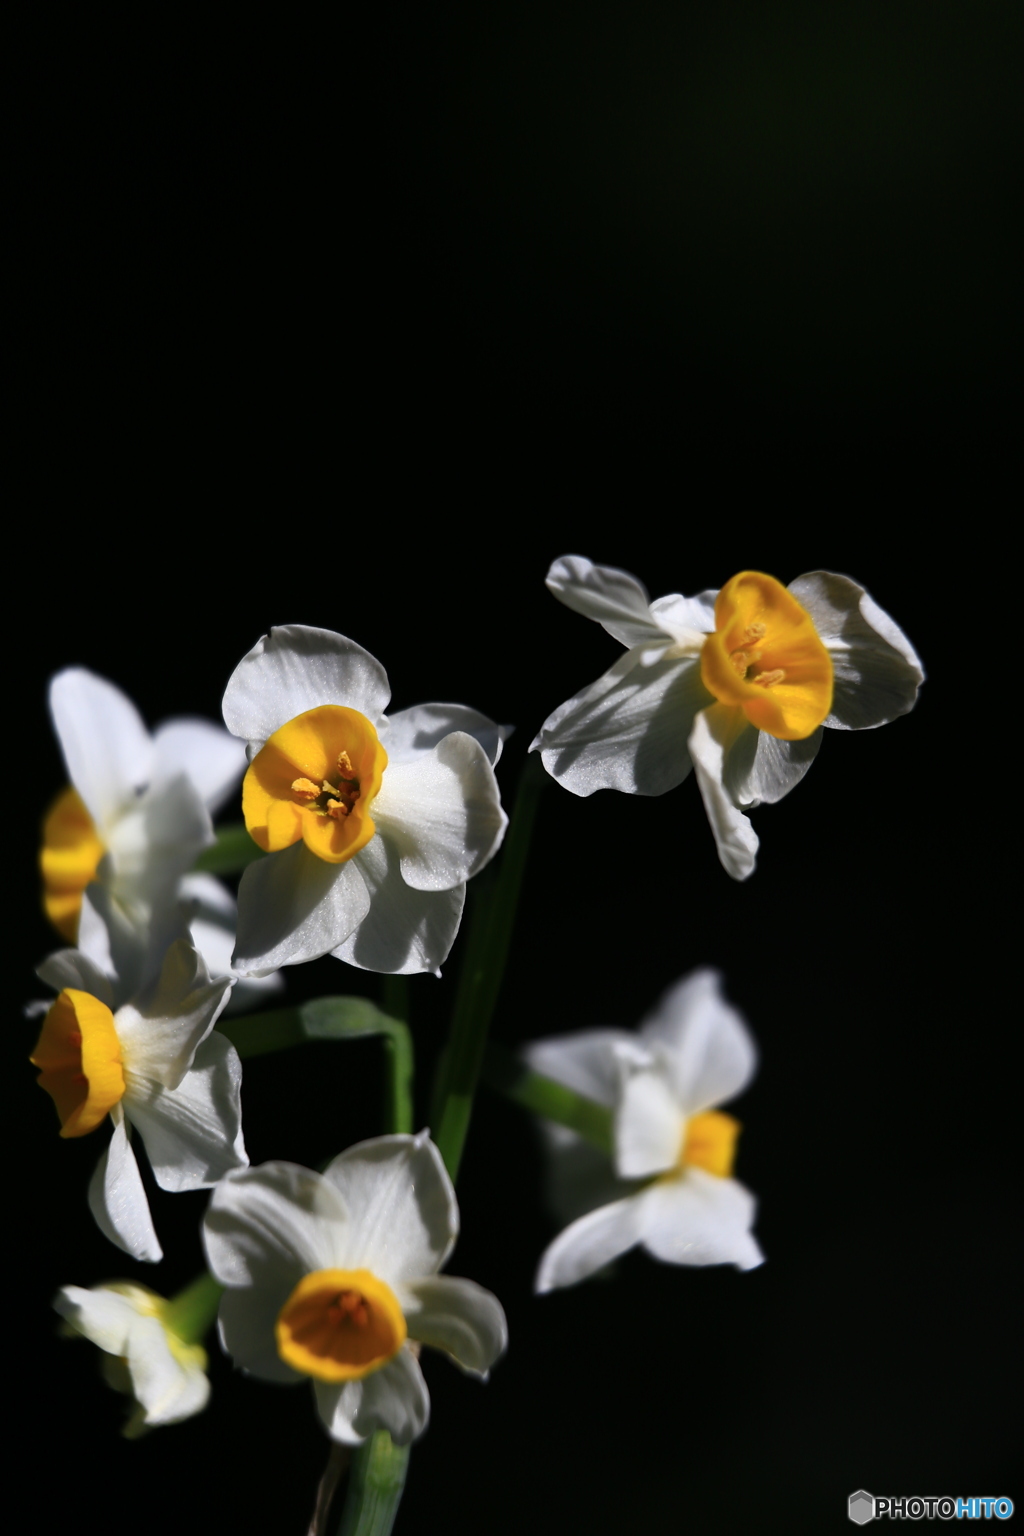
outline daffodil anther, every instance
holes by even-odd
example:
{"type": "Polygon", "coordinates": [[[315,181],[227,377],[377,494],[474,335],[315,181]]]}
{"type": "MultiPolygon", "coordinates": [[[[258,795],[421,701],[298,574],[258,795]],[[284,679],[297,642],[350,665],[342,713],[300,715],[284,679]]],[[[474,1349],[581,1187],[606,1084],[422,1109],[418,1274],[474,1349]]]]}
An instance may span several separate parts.
{"type": "Polygon", "coordinates": [[[307,1273],[294,1289],[279,1314],[275,1331],[278,1354],[294,1369],[326,1382],[359,1381],[389,1362],[407,1339],[406,1321],[397,1297],[388,1285],[367,1269],[344,1270],[334,1268],[307,1273]]]}

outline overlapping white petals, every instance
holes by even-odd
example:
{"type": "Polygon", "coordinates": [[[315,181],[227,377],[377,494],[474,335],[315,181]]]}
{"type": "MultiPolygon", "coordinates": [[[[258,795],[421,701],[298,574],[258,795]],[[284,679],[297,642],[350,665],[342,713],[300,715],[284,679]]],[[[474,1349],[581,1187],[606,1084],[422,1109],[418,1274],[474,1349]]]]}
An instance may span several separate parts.
{"type": "MultiPolygon", "coordinates": [[[[229,890],[211,875],[191,872],[182,879],[178,893],[179,901],[187,916],[188,928],[193,943],[202,956],[212,976],[223,977],[233,975],[232,960],[237,928],[237,902],[229,890]]],[[[280,971],[271,971],[265,975],[237,977],[225,1011],[232,1013],[245,1011],[265,1000],[267,996],[283,989],[284,981],[280,971]]]]}
{"type": "Polygon", "coordinates": [[[824,725],[839,729],[861,729],[878,727],[913,709],[924,675],[920,660],[904,633],[859,584],[845,576],[819,571],[798,577],[789,588],[810,614],[832,660],[834,677],[833,708],[824,725]]]}
{"type": "Polygon", "coordinates": [[[749,809],[779,801],[803,778],[817,755],[823,738],[822,726],[802,741],[785,741],[758,730],[748,723],[734,734],[725,750],[722,766],[722,784],[727,795],[736,806],[749,809]]]}
{"type": "Polygon", "coordinates": [[[172,1339],[157,1310],[160,1300],[141,1288],[124,1282],[115,1286],[98,1286],[90,1290],[65,1285],[54,1299],[54,1306],[71,1328],[126,1367],[136,1409],[124,1432],[131,1436],[146,1428],[179,1422],[203,1410],[209,1398],[210,1386],[201,1362],[202,1352],[194,1348],[184,1349],[172,1339]]]}
{"type": "Polygon", "coordinates": [[[478,873],[496,852],[507,825],[494,775],[484,750],[476,739],[462,732],[454,732],[416,757],[388,767],[372,808],[380,834],[399,850],[402,879],[415,890],[449,891],[478,873]]]}
{"type": "Polygon", "coordinates": [[[746,1086],[756,1069],[756,1048],[740,1016],[723,997],[717,972],[701,969],[671,986],[644,1021],[638,1036],[615,1030],[584,1031],[577,1035],[533,1043],[525,1052],[532,1068],[613,1110],[614,1152],[612,1160],[563,1127],[547,1126],[545,1138],[552,1167],[550,1184],[559,1213],[573,1218],[543,1254],[535,1285],[539,1292],[571,1284],[589,1276],[638,1243],[665,1262],[707,1264],[729,1262],[748,1269],[763,1259],[750,1231],[755,1209],[753,1199],[741,1185],[689,1161],[686,1139],[687,1119],[732,1098],[746,1086]]]}
{"type": "Polygon", "coordinates": [[[688,744],[702,798],[722,865],[734,879],[744,880],[753,872],[759,841],[748,818],[738,809],[724,786],[724,766],[726,755],[745,723],[737,711],[725,705],[716,704],[697,713],[692,724],[688,744]]]}
{"type": "Polygon", "coordinates": [[[227,978],[211,981],[204,962],[191,943],[179,938],[167,950],[158,976],[135,999],[118,1009],[115,1025],[127,1068],[137,1075],[174,1090],[190,1068],[198,1046],[207,1037],[224,1006],[232,982],[227,978]]]}
{"type": "MultiPolygon", "coordinates": [[[[204,1240],[211,1271],[228,1289],[221,1300],[220,1333],[225,1348],[245,1371],[280,1383],[299,1379],[298,1373],[278,1354],[275,1329],[282,1309],[302,1277],[321,1270],[368,1271],[392,1292],[407,1318],[408,1338],[444,1349],[467,1374],[484,1377],[508,1341],[504,1315],[497,1299],[471,1282],[436,1275],[458,1235],[458,1209],[450,1179],[426,1131],[417,1136],[393,1135],[358,1144],[334,1159],[322,1176],[291,1164],[273,1163],[228,1176],[214,1191],[204,1223],[204,1240]]],[[[313,1381],[320,1415],[333,1439],[356,1446],[381,1427],[402,1445],[422,1432],[429,1418],[429,1398],[414,1351],[407,1339],[386,1362],[359,1379],[340,1382],[313,1381]]]]}
{"type": "Polygon", "coordinates": [[[105,829],[141,794],[151,779],[154,747],[146,727],[133,703],[111,683],[83,668],[69,668],[56,675],[50,683],[49,698],[51,715],[70,778],[98,827],[105,829]]]}
{"type": "Polygon", "coordinates": [[[250,760],[280,726],[304,712],[323,705],[342,704],[363,713],[375,726],[391,698],[387,675],[381,664],[358,644],[335,632],[302,625],[287,625],[274,627],[267,636],[262,637],[236,668],[228,682],[223,701],[224,718],[229,731],[248,743],[250,760]]]}
{"type": "Polygon", "coordinates": [[[387,752],[390,766],[412,759],[435,747],[451,732],[462,732],[475,738],[483,748],[492,766],[497,765],[504,743],[512,733],[513,726],[497,724],[479,712],[461,704],[432,703],[415,706],[391,714],[381,721],[378,728],[380,738],[387,752]]]}
{"type": "Polygon", "coordinates": [[[241,742],[222,727],[200,718],[180,717],[168,721],[157,727],[153,735],[154,782],[159,783],[184,774],[191,780],[211,815],[221,808],[238,784],[245,767],[245,752],[241,742]]]}
{"type": "Polygon", "coordinates": [[[221,1035],[214,1033],[199,1046],[189,1069],[173,1089],[131,1071],[126,1071],[125,1111],[142,1138],[156,1180],[162,1189],[174,1192],[212,1186],[232,1169],[245,1166],[247,1161],[241,1127],[240,1091],[241,1065],[235,1048],[221,1035]]]}
{"type": "Polygon", "coordinates": [[[356,929],[370,911],[370,894],[357,859],[340,865],[326,864],[301,842],[249,865],[242,874],[238,896],[238,931],[231,965],[241,976],[266,976],[281,966],[302,963],[335,950],[356,929]]]}
{"type": "Polygon", "coordinates": [[[368,914],[345,941],[330,951],[336,958],[369,971],[399,974],[417,974],[428,970],[436,974],[448,955],[458,932],[465,902],[465,884],[443,891],[415,891],[402,877],[398,852],[385,837],[374,837],[354,862],[368,892],[368,914]]]}

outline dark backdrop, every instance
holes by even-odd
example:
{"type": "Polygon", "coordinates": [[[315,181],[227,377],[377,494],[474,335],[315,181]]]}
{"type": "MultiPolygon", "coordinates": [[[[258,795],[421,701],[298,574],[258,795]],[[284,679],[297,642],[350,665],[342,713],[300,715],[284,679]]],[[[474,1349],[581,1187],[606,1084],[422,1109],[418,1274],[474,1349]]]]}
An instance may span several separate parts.
{"type": "MultiPolygon", "coordinates": [[[[46,677],[68,663],[87,664],[129,691],[152,724],[179,711],[216,715],[231,667],[271,623],[321,623],[353,636],[388,667],[395,704],[460,699],[518,727],[499,772],[506,797],[543,716],[615,659],[617,644],[544,592],[549,560],[572,551],[634,571],[652,591],[693,593],[749,566],[789,579],[817,566],[855,575],[908,632],[931,675],[915,713],[880,732],[829,735],[804,785],[754,818],[763,846],[754,879],[738,887],[721,872],[693,782],[656,801],[546,789],[495,1035],[510,1043],[578,1025],[634,1023],[671,981],[698,963],[720,966],[764,1053],[761,1073],[735,1110],[744,1125],[737,1173],[759,1196],[764,1269],[685,1271],[631,1255],[617,1280],[532,1300],[531,1274],[551,1230],[541,1208],[539,1151],[526,1116],[482,1093],[459,1184],[464,1233],[451,1267],[496,1290],[510,1315],[511,1350],[485,1389],[428,1360],[435,1419],[414,1455],[399,1532],[838,1529],[851,1490],[1011,1494],[1007,1400],[1014,1089],[1010,1017],[993,981],[1008,938],[992,882],[1005,877],[1015,613],[1003,600],[1014,441],[1009,403],[1019,336],[1011,197],[1020,141],[1009,81],[1020,30],[1007,8],[734,6],[699,20],[684,10],[562,4],[355,22],[347,32],[217,35],[172,21],[127,35],[70,22],[29,38],[22,78],[14,484],[7,641],[18,723],[10,836],[8,961],[15,1383],[32,1457],[59,1438],[59,1474],[30,1485],[57,1512],[87,1496],[107,1530],[302,1530],[327,1447],[308,1395],[243,1381],[215,1357],[210,1412],[128,1446],[92,1349],[55,1339],[54,1288],[132,1274],[169,1293],[198,1268],[201,1196],[155,1198],[167,1260],[145,1275],[104,1243],[86,1215],[85,1188],[99,1146],[62,1143],[25,1061],[34,1033],[18,1014],[51,938],[35,904],[36,819],[63,779],[43,704],[46,677]]],[[[249,1154],[315,1163],[379,1128],[377,1049],[370,1043],[251,1063],[243,1089],[249,1154]]],[[[411,983],[421,1106],[459,965],[458,945],[442,979],[411,983]]],[[[289,976],[291,995],[375,990],[376,979],[326,960],[289,976]]]]}

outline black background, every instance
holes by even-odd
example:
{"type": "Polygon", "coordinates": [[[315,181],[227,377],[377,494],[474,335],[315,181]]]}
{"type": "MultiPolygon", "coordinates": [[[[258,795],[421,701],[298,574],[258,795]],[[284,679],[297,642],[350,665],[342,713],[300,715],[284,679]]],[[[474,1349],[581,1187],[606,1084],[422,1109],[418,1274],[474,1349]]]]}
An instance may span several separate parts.
{"type": "MultiPolygon", "coordinates": [[[[459,1184],[464,1233],[450,1267],[494,1289],[509,1313],[511,1349],[484,1389],[428,1358],[434,1421],[414,1453],[398,1531],[832,1530],[853,1491],[1013,1495],[1007,1403],[1016,1101],[1010,1015],[996,982],[1004,955],[1017,617],[1005,569],[1017,501],[1012,391],[1020,337],[1013,202],[1021,138],[1010,80],[1021,32],[1008,7],[724,6],[702,20],[672,9],[558,3],[287,33],[151,22],[135,34],[66,22],[27,38],[17,111],[19,268],[13,288],[16,468],[7,639],[18,726],[9,748],[9,1018],[12,1376],[32,1451],[59,1436],[59,1475],[32,1485],[54,1518],[85,1497],[106,1530],[303,1530],[328,1447],[308,1393],[243,1381],[214,1353],[211,1410],[132,1445],[117,1438],[122,1404],[100,1383],[95,1350],[58,1341],[49,1300],[57,1286],[131,1275],[169,1294],[198,1269],[201,1196],[153,1196],[165,1263],[133,1267],[90,1224],[84,1192],[99,1146],[62,1142],[25,1059],[35,1036],[18,1011],[53,940],[35,904],[36,821],[63,777],[44,708],[47,676],[80,662],[123,686],[152,724],[179,712],[216,716],[230,669],[271,623],[321,623],[354,637],[388,668],[395,705],[459,699],[517,727],[498,774],[507,801],[530,739],[548,712],[616,659],[617,643],[545,593],[547,564],[570,551],[635,572],[655,595],[719,585],[738,569],[847,571],[907,630],[930,674],[916,712],[876,733],[830,733],[806,782],[757,816],[759,867],[742,887],[721,871],[693,781],[656,801],[546,789],[494,1035],[509,1043],[577,1026],[636,1023],[665,986],[698,963],[720,966],[764,1053],[759,1076],[735,1109],[744,1126],[737,1173],[759,1196],[763,1269],[688,1271],[630,1255],[616,1279],[533,1300],[531,1274],[552,1230],[541,1209],[539,1152],[526,1116],[482,1091],[459,1184]]],[[[250,1063],[242,1092],[249,1154],[316,1164],[379,1128],[380,1054],[371,1042],[250,1063]]],[[[442,979],[411,982],[421,1115],[458,968],[458,944],[442,979]]],[[[327,959],[288,976],[291,996],[376,989],[377,979],[327,959]]]]}

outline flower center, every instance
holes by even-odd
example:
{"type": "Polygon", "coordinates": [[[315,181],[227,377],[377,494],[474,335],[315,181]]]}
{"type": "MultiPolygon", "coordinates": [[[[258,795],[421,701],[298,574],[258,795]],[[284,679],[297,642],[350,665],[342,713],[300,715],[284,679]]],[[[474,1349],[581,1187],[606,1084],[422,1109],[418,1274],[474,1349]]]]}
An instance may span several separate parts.
{"type": "Polygon", "coordinates": [[[801,740],[812,734],[832,710],[833,664],[808,612],[778,580],[758,572],[740,572],[720,590],[715,607],[715,632],[707,637],[701,652],[701,672],[704,685],[719,701],[740,707],[752,725],[782,740],[801,740]]]}
{"type": "Polygon", "coordinates": [[[692,1117],[686,1121],[679,1159],[679,1167],[696,1166],[721,1178],[730,1177],[735,1156],[736,1143],[741,1127],[733,1117],[719,1111],[708,1111],[692,1117]]]}
{"type": "Polygon", "coordinates": [[[331,1383],[363,1378],[387,1363],[404,1343],[407,1332],[405,1319],[396,1296],[386,1284],[368,1270],[325,1269],[306,1274],[292,1292],[278,1316],[275,1332],[279,1355],[296,1370],[331,1383]]]}
{"type": "Polygon", "coordinates": [[[82,1136],[95,1129],[126,1092],[122,1055],[111,1009],[87,992],[70,988],[61,992],[46,1016],[31,1062],[41,1069],[37,1082],[54,1100],[61,1122],[61,1136],[67,1138],[82,1136]]]}
{"type": "Polygon", "coordinates": [[[301,839],[312,852],[329,863],[347,861],[370,841],[376,829],[368,810],[381,785],[388,757],[371,722],[359,712],[342,706],[327,705],[302,713],[276,731],[252,761],[243,781],[242,804],[247,829],[257,844],[267,852],[280,851],[301,839]]]}
{"type": "Polygon", "coordinates": [[[83,892],[95,877],[98,866],[106,850],[96,831],[92,818],[75,789],[69,785],[56,798],[43,822],[43,845],[40,851],[40,863],[44,884],[43,903],[47,916],[64,939],[72,943],[76,940],[83,892]]]}

